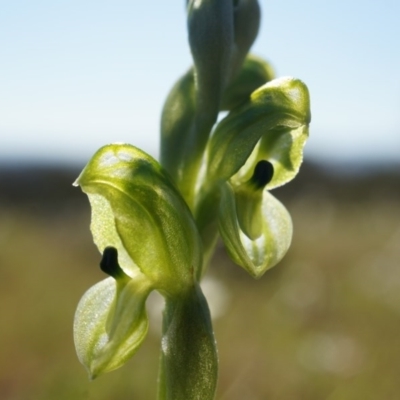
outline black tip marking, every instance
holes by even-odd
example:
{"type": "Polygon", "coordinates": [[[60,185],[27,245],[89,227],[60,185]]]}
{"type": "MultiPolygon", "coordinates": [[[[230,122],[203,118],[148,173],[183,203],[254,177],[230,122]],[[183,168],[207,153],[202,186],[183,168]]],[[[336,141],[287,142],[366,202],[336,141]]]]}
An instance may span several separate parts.
{"type": "Polygon", "coordinates": [[[272,179],[273,178],[274,170],[273,166],[269,161],[265,160],[260,160],[257,164],[254,170],[253,176],[251,177],[250,181],[257,189],[261,189],[265,187],[272,179]]]}
{"type": "Polygon", "coordinates": [[[100,262],[100,266],[101,270],[112,277],[116,279],[125,276],[125,274],[118,262],[118,252],[116,248],[110,246],[105,248],[103,254],[102,260],[100,262]]]}

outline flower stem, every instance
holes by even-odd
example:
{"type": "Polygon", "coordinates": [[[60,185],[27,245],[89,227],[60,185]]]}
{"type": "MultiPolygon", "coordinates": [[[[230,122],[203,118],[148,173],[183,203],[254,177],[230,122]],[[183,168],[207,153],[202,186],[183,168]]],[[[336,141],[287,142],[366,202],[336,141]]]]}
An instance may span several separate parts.
{"type": "Polygon", "coordinates": [[[218,360],[215,342],[208,305],[199,285],[195,284],[182,297],[171,299],[166,299],[166,304],[163,316],[163,330],[158,387],[158,400],[213,400],[216,388],[218,369],[218,360]]]}

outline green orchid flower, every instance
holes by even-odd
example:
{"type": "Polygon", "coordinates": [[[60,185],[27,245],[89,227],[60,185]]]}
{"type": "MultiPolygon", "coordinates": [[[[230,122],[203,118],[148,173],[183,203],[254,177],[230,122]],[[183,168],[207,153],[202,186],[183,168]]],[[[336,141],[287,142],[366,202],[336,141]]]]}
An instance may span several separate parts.
{"type": "MultiPolygon", "coordinates": [[[[252,93],[250,99],[232,110],[225,119],[218,124],[209,144],[207,174],[208,188],[204,197],[218,197],[218,210],[214,210],[218,220],[219,232],[233,261],[243,267],[253,276],[257,278],[280,261],[290,246],[292,234],[292,225],[290,216],[285,207],[268,191],[289,182],[297,174],[303,158],[303,148],[308,136],[308,128],[310,121],[310,105],[307,87],[301,81],[291,78],[281,78],[270,81],[252,93]]],[[[204,216],[204,206],[200,202],[199,215],[204,216]]],[[[209,200],[202,201],[209,207],[209,200]]]]}
{"type": "Polygon", "coordinates": [[[75,344],[79,359],[87,369],[92,378],[119,367],[136,352],[146,335],[149,326],[145,307],[146,299],[152,290],[157,290],[163,295],[166,303],[162,354],[163,358],[166,399],[192,398],[187,394],[187,384],[182,389],[181,380],[192,381],[198,393],[203,393],[206,400],[215,389],[217,360],[214,340],[207,303],[199,285],[200,270],[202,262],[202,247],[200,238],[190,211],[164,169],[154,159],[135,147],[123,143],[103,147],[96,153],[80,175],[76,182],[88,196],[92,207],[92,217],[91,228],[94,240],[103,256],[100,266],[110,277],[92,287],[81,299],[75,316],[74,329],[75,344]],[[195,368],[200,364],[209,366],[196,375],[189,369],[180,369],[180,374],[175,373],[175,359],[172,355],[177,352],[178,347],[181,362],[187,362],[195,368]],[[191,342],[182,332],[181,326],[190,331],[191,342]],[[200,347],[208,351],[199,353],[200,347]]]}

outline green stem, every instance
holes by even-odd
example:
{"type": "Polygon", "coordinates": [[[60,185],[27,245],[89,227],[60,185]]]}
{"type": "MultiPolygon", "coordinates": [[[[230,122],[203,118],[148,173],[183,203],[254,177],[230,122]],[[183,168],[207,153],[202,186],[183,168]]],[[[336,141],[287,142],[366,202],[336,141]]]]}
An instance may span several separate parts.
{"type": "Polygon", "coordinates": [[[184,295],[178,298],[167,298],[163,318],[163,330],[158,387],[158,400],[213,400],[216,388],[218,369],[218,360],[215,342],[208,305],[199,285],[195,283],[184,295]]]}

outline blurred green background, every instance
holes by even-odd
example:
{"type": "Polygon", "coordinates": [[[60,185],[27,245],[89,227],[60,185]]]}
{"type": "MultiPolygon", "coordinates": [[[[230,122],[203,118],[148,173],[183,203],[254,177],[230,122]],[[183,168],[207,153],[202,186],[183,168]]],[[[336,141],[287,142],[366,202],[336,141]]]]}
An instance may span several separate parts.
{"type": "MultiPolygon", "coordinates": [[[[203,286],[211,305],[220,359],[220,374],[217,400],[370,400],[400,399],[400,222],[400,176],[398,167],[354,167],[305,164],[296,180],[274,192],[291,211],[295,230],[292,247],[283,261],[257,282],[228,260],[221,246],[203,286]]],[[[100,257],[92,241],[89,229],[90,213],[87,197],[71,185],[80,170],[48,166],[22,166],[2,165],[0,172],[0,400],[28,400],[81,399],[100,400],[155,399],[158,358],[160,303],[154,296],[149,303],[151,329],[145,343],[135,357],[123,368],[91,382],[76,357],[72,337],[73,315],[79,299],[89,287],[105,277],[98,267],[100,257]]]]}

